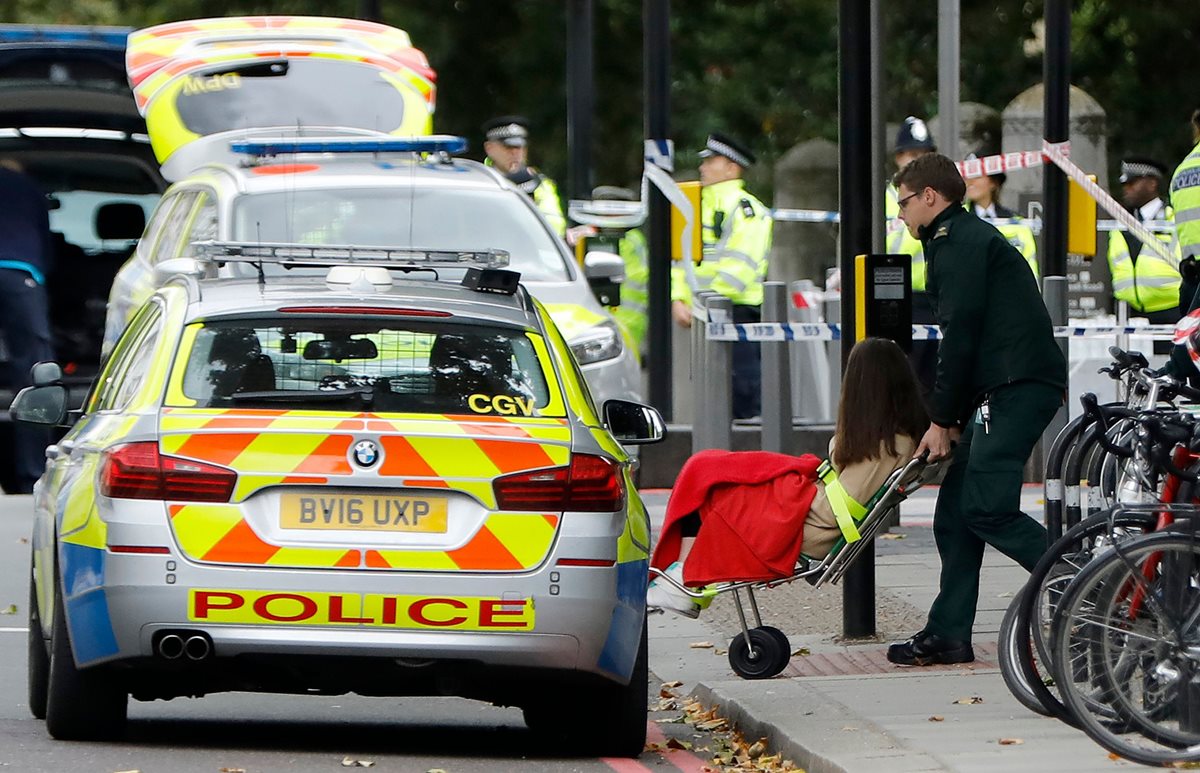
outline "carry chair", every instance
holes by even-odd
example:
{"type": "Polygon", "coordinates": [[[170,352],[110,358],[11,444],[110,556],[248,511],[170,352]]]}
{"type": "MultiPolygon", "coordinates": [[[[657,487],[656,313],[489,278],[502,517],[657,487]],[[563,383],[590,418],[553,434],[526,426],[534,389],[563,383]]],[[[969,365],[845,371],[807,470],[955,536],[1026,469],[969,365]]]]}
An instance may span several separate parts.
{"type": "Polygon", "coordinates": [[[658,568],[650,567],[650,573],[698,601],[705,601],[724,593],[734,594],[741,631],[730,642],[728,653],[730,666],[740,676],[747,679],[765,679],[779,674],[790,661],[791,649],[787,636],[777,628],[763,625],[755,594],[755,590],[771,588],[803,578],[816,588],[838,583],[880,530],[889,513],[915,491],[937,479],[941,472],[941,463],[927,463],[921,459],[913,459],[894,471],[863,507],[865,514],[848,529],[843,525],[842,534],[826,556],[818,560],[802,554],[792,576],[763,581],[740,581],[721,583],[698,589],[688,588],[658,568]],[[749,626],[742,596],[743,589],[748,600],[755,627],[749,626]]]}

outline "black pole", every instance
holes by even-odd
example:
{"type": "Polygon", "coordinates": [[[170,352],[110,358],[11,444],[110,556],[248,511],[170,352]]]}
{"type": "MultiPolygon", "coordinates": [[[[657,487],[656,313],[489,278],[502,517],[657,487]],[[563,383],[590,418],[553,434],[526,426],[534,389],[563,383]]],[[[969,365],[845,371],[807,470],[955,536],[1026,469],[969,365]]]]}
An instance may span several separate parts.
{"type": "Polygon", "coordinates": [[[358,7],[359,7],[358,18],[369,21],[382,22],[382,17],[381,0],[359,0],[358,7]]]}
{"type": "MultiPolygon", "coordinates": [[[[841,214],[840,239],[842,362],[843,367],[855,342],[856,296],[855,257],[871,252],[872,240],[871,207],[872,187],[882,184],[871,177],[871,55],[870,0],[839,0],[839,49],[840,71],[839,98],[839,206],[841,214]]],[[[843,584],[843,632],[846,637],[866,637],[875,635],[875,580],[874,547],[869,545],[863,556],[846,571],[843,584]]]]}
{"type": "MultiPolygon", "coordinates": [[[[672,381],[670,271],[671,236],[669,205],[663,194],[651,185],[649,195],[649,211],[646,225],[650,258],[648,290],[649,298],[649,329],[648,352],[649,400],[665,417],[672,416],[672,381]]],[[[647,142],[662,145],[669,140],[670,0],[643,0],[643,50],[645,117],[645,135],[647,142]]]]}
{"type": "Polygon", "coordinates": [[[569,0],[567,11],[567,137],[569,163],[568,174],[568,191],[570,199],[588,199],[593,186],[592,169],[592,124],[594,104],[594,71],[593,0],[569,0]]]}
{"type": "MultiPolygon", "coordinates": [[[[1043,72],[1044,86],[1044,138],[1052,143],[1068,140],[1070,63],[1070,0],[1047,0],[1045,7],[1045,43],[1043,72]]],[[[1042,237],[1043,271],[1045,276],[1066,276],[1068,180],[1064,172],[1048,162],[1044,167],[1043,228],[1042,237]]]]}

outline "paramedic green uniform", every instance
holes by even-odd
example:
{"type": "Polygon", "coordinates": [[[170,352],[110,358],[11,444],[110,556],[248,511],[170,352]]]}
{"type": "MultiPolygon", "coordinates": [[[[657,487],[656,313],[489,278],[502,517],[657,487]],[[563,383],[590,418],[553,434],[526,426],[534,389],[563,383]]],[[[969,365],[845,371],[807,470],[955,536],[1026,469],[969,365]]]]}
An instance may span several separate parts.
{"type": "Polygon", "coordinates": [[[935,537],[942,564],[939,595],[932,606],[925,631],[953,640],[969,642],[977,604],[980,568],[986,543],[1031,570],[1046,548],[1045,527],[1019,510],[1024,467],[1037,440],[1062,404],[1067,380],[1066,361],[1053,336],[1049,315],[1025,259],[996,228],[957,205],[951,205],[921,231],[928,271],[927,286],[942,333],[935,386],[930,397],[930,418],[939,426],[964,429],[938,497],[934,522],[935,537]],[[984,427],[980,405],[986,400],[991,417],[984,427]]]}

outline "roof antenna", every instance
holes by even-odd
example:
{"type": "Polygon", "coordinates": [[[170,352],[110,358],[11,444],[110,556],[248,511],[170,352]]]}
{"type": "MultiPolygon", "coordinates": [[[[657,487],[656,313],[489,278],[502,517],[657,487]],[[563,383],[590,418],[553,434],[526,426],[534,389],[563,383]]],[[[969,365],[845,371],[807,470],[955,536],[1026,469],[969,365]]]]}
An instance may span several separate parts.
{"type": "Polygon", "coordinates": [[[253,263],[257,270],[258,274],[258,284],[260,291],[260,295],[265,289],[265,274],[263,266],[262,253],[261,248],[262,244],[261,235],[261,221],[256,220],[256,234],[258,245],[260,249],[259,254],[259,260],[253,263]]]}

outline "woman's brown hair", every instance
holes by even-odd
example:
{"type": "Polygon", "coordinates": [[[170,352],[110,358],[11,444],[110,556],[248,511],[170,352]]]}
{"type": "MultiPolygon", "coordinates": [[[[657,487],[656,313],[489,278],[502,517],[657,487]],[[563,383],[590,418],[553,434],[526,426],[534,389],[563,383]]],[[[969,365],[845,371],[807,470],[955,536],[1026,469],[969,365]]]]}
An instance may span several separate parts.
{"type": "Polygon", "coordinates": [[[898,453],[894,443],[896,435],[906,435],[916,440],[922,436],[929,422],[913,371],[903,350],[889,339],[868,338],[855,345],[850,354],[843,379],[835,436],[833,463],[838,470],[858,462],[879,458],[881,446],[893,455],[898,453]]]}

